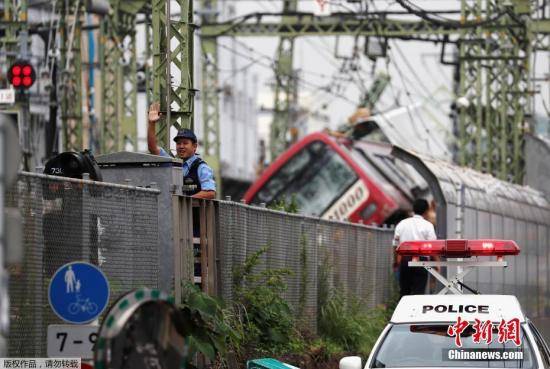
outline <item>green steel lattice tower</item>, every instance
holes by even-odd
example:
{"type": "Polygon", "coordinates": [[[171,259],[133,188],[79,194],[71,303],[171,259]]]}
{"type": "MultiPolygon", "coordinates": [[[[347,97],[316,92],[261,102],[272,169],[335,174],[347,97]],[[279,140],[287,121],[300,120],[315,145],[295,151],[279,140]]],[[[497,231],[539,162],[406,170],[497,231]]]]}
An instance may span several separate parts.
{"type": "Polygon", "coordinates": [[[82,66],[81,43],[81,34],[82,24],[81,20],[84,10],[84,5],[82,1],[76,0],[65,1],[59,0],[57,4],[60,16],[59,23],[59,33],[60,57],[58,71],[58,96],[61,100],[61,117],[63,136],[63,146],[66,151],[79,151],[83,149],[82,105],[82,66]]]}
{"type": "Polygon", "coordinates": [[[102,20],[101,24],[100,53],[102,97],[101,152],[106,153],[123,150],[126,143],[130,143],[135,149],[137,142],[137,77],[136,54],[136,14],[143,9],[145,2],[141,1],[126,2],[118,0],[111,0],[111,6],[114,12],[102,20]]]}
{"type": "MultiPolygon", "coordinates": [[[[297,138],[297,134],[295,125],[297,108],[298,103],[297,99],[298,91],[297,77],[293,68],[294,36],[281,36],[279,43],[275,63],[274,113],[270,133],[270,146],[271,158],[274,159],[286,149],[289,142],[293,141],[297,138]]],[[[283,13],[295,13],[297,10],[297,0],[284,0],[283,13]]],[[[284,25],[288,18],[283,16],[281,21],[284,25]]]]}
{"type": "Polygon", "coordinates": [[[193,35],[195,27],[193,23],[193,0],[176,0],[179,12],[175,20],[171,10],[169,1],[161,0],[154,0],[152,4],[152,37],[153,41],[152,54],[153,58],[152,75],[152,101],[160,101],[161,109],[166,115],[166,119],[157,122],[156,133],[158,143],[168,151],[170,144],[170,127],[194,129],[193,112],[195,91],[193,87],[193,35]]]}
{"type": "MultiPolygon", "coordinates": [[[[220,124],[219,95],[220,89],[218,77],[218,46],[216,37],[201,37],[201,70],[202,88],[201,93],[202,105],[203,155],[216,174],[217,180],[221,179],[219,166],[220,164],[220,124]]],[[[217,0],[201,0],[201,6],[202,18],[201,20],[203,24],[215,23],[217,16],[217,0]]]]}
{"type": "Polygon", "coordinates": [[[529,79],[532,43],[529,17],[531,12],[529,1],[517,0],[506,6],[506,2],[495,0],[475,1],[462,1],[461,15],[464,20],[469,21],[482,18],[485,13],[487,18],[494,17],[495,21],[488,27],[465,28],[460,31],[459,50],[459,96],[466,99],[469,103],[460,105],[457,132],[459,145],[458,152],[458,163],[492,174],[501,179],[521,184],[523,178],[524,158],[523,149],[524,135],[528,130],[528,123],[526,118],[530,113],[530,84],[529,79]]]}

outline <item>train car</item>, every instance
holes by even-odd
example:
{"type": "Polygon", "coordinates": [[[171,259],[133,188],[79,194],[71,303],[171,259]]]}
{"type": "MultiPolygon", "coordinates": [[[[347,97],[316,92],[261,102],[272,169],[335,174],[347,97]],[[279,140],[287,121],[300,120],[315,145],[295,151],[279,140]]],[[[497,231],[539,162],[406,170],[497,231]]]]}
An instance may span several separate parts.
{"type": "Polygon", "coordinates": [[[409,210],[411,202],[419,189],[418,180],[410,176],[410,172],[395,167],[394,161],[391,157],[391,147],[383,143],[360,141],[335,137],[323,132],[308,135],[296,143],[274,161],[246,193],[244,198],[247,203],[256,204],[264,203],[269,205],[279,201],[295,201],[301,213],[328,219],[380,224],[386,223],[393,224],[398,219],[402,219],[405,211],[409,210]]]}

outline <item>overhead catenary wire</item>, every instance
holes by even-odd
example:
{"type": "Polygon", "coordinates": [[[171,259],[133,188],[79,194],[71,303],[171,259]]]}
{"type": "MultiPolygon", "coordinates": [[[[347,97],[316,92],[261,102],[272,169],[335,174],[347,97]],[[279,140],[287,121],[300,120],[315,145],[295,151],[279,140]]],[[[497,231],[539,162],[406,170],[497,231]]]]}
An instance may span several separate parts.
{"type": "MultiPolygon", "coordinates": [[[[329,83],[327,83],[338,91],[340,91],[342,82],[344,82],[347,80],[342,80],[340,76],[342,73],[342,68],[338,68],[333,74],[329,83]]],[[[320,100],[322,101],[318,101],[315,103],[321,107],[328,103],[328,101],[320,100]]],[[[327,92],[325,91],[319,91],[322,92],[327,92]]]]}
{"type": "Polygon", "coordinates": [[[445,18],[441,16],[435,12],[431,11],[427,11],[410,2],[409,0],[396,0],[398,4],[411,13],[431,23],[436,24],[442,26],[454,27],[459,28],[474,28],[494,23],[496,21],[505,15],[508,11],[501,11],[495,16],[491,18],[480,21],[474,21],[456,20],[445,18]],[[439,19],[434,18],[436,15],[439,19]]]}
{"type": "MultiPolygon", "coordinates": [[[[412,98],[412,95],[409,90],[405,81],[404,75],[402,71],[394,60],[392,56],[390,56],[395,69],[400,77],[406,94],[411,104],[415,104],[412,98]]],[[[420,121],[421,125],[428,136],[431,136],[432,134],[421,114],[419,114],[418,117],[420,121]]],[[[443,149],[446,153],[450,153],[449,152],[448,148],[437,140],[434,142],[443,149]]],[[[416,121],[407,106],[407,111],[412,124],[416,121]]],[[[413,130],[417,135],[419,139],[423,139],[417,134],[416,130],[413,130]]],[[[426,137],[425,142],[430,143],[426,137]]]]}
{"type": "Polygon", "coordinates": [[[441,78],[441,79],[438,80],[431,69],[428,68],[428,64],[426,60],[428,57],[435,56],[438,58],[440,57],[440,54],[426,54],[422,53],[420,56],[421,60],[421,64],[426,73],[430,76],[430,78],[434,83],[436,85],[441,84],[441,81],[445,81],[448,77],[446,73],[442,67],[441,63],[435,63],[435,66],[437,69],[441,78]]]}
{"type": "MultiPolygon", "coordinates": [[[[341,84],[335,82],[350,82],[356,84],[360,93],[364,93],[366,84],[359,69],[355,70],[351,70],[347,65],[350,59],[346,59],[342,64],[338,64],[332,63],[336,68],[338,72],[331,77],[325,74],[323,74],[302,70],[304,73],[318,76],[322,78],[330,78],[331,82],[324,86],[313,83],[302,78],[298,79],[305,87],[310,87],[317,93],[323,92],[334,96],[334,93],[356,107],[358,104],[352,100],[344,97],[344,95],[338,93],[342,88],[341,84]],[[346,75],[347,79],[340,77],[340,75],[346,75]]],[[[252,59],[248,56],[245,57],[252,62],[241,69],[246,70],[261,60],[263,59],[270,65],[262,65],[267,68],[274,69],[273,60],[271,57],[260,52],[252,47],[241,41],[236,42],[251,53],[259,56],[259,58],[252,59]]],[[[351,60],[359,61],[358,54],[351,58],[351,60]]],[[[315,50],[319,50],[323,48],[315,48],[315,50]]],[[[234,50],[228,50],[234,53],[234,50]]],[[[395,89],[392,84],[393,91],[395,89]]],[[[240,68],[237,72],[241,70],[240,68]]]]}
{"type": "MultiPolygon", "coordinates": [[[[259,56],[259,59],[264,59],[272,64],[273,60],[272,57],[262,53],[243,42],[238,40],[235,41],[248,51],[255,54],[259,56]]],[[[356,83],[357,82],[353,76],[345,70],[341,64],[336,63],[334,65],[336,69],[340,71],[340,73],[346,73],[349,77],[346,79],[340,78],[340,80],[348,82],[356,83]]],[[[319,73],[301,69],[300,72],[306,74],[324,79],[329,79],[333,80],[333,76],[327,74],[319,73]]]]}
{"type": "MultiPolygon", "coordinates": [[[[357,104],[352,100],[346,98],[343,94],[339,93],[341,84],[335,82],[355,82],[351,79],[344,79],[337,74],[332,76],[325,74],[317,73],[304,70],[300,71],[310,75],[319,77],[325,80],[330,78],[331,82],[324,86],[313,83],[302,78],[297,79],[304,89],[312,91],[316,94],[326,94],[333,97],[336,96],[345,101],[355,106],[357,104]]],[[[270,67],[274,70],[273,60],[268,56],[260,52],[246,44],[240,41],[236,41],[248,51],[257,55],[259,55],[259,59],[264,59],[273,67],[270,67]]],[[[246,67],[251,67],[253,63],[251,63],[246,67]]],[[[341,68],[337,68],[337,69],[341,72],[341,68]]],[[[226,80],[230,78],[229,76],[226,80]]]]}
{"type": "MultiPolygon", "coordinates": [[[[362,9],[354,9],[349,6],[342,3],[342,1],[328,0],[326,3],[329,5],[337,6],[341,8],[350,12],[355,13],[362,12],[362,9]]],[[[358,5],[361,6],[361,3],[358,5]]]]}
{"type": "MultiPolygon", "coordinates": [[[[396,70],[397,70],[402,82],[405,93],[411,103],[414,103],[412,99],[411,95],[406,86],[405,83],[403,76],[400,70],[392,59],[390,57],[390,60],[394,66],[396,70]]],[[[398,127],[396,127],[390,122],[389,121],[389,126],[400,136],[404,139],[404,137],[398,127]]],[[[405,105],[406,110],[410,120],[412,124],[414,124],[415,120],[408,107],[405,105]]],[[[418,139],[422,140],[422,138],[416,130],[412,130],[418,138],[418,139]]]]}
{"type": "MultiPolygon", "coordinates": [[[[245,43],[237,39],[235,41],[248,51],[254,53],[263,59],[265,59],[271,62],[273,61],[273,57],[264,54],[245,43]]],[[[330,76],[326,74],[309,71],[303,71],[303,72],[310,75],[315,76],[317,76],[321,78],[329,78],[330,76]]]]}
{"type": "MultiPolygon", "coordinates": [[[[396,93],[396,91],[395,84],[390,82],[389,84],[390,90],[393,96],[394,100],[394,106],[399,106],[400,104],[399,97],[396,93]]],[[[386,59],[385,67],[386,69],[386,74],[389,75],[390,75],[389,68],[389,64],[390,60],[388,59],[386,59]]]]}
{"type": "MultiPolygon", "coordinates": [[[[298,82],[318,89],[325,89],[326,91],[326,86],[321,86],[306,80],[298,76],[294,76],[298,82]]],[[[220,47],[229,51],[239,56],[248,60],[254,60],[250,56],[237,51],[229,47],[222,44],[219,44],[220,47]]],[[[352,104],[356,104],[356,102],[343,95],[327,90],[330,94],[337,98],[352,104]]],[[[265,68],[267,68],[273,71],[275,70],[275,66],[272,64],[265,63],[261,61],[256,61],[256,64],[265,68]]]]}
{"type": "Polygon", "coordinates": [[[431,95],[429,89],[425,84],[423,80],[420,78],[418,74],[412,66],[409,61],[399,47],[397,42],[393,41],[393,45],[397,51],[403,61],[415,79],[422,88],[427,94],[428,95],[423,95],[434,102],[435,100],[431,95]]]}
{"type": "MultiPolygon", "coordinates": [[[[222,81],[221,85],[223,85],[231,78],[236,74],[243,72],[249,69],[260,62],[263,58],[271,64],[273,60],[266,55],[262,54],[256,50],[250,47],[243,43],[241,43],[247,50],[253,52],[260,56],[257,58],[250,59],[249,58],[250,62],[244,66],[235,70],[231,69],[223,69],[218,66],[218,70],[222,72],[227,72],[232,74],[222,81]]],[[[329,79],[334,80],[333,76],[330,76],[326,74],[322,74],[303,70],[300,71],[302,72],[325,79],[329,79]]],[[[340,80],[347,82],[352,82],[348,79],[342,79],[340,80]]],[[[222,48],[226,48],[225,44],[222,48]]]]}

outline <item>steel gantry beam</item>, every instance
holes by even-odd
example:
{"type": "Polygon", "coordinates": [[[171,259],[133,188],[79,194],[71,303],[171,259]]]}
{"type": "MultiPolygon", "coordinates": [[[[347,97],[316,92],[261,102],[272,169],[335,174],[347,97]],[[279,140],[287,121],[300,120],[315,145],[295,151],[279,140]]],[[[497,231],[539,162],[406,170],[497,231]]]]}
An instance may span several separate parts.
{"type": "MultiPolygon", "coordinates": [[[[279,13],[252,13],[245,16],[229,21],[212,24],[202,24],[201,29],[201,37],[220,37],[224,36],[253,37],[268,36],[272,37],[335,36],[377,36],[381,37],[407,39],[418,37],[430,41],[441,41],[442,36],[459,36],[462,29],[449,25],[432,23],[428,21],[415,21],[391,19],[379,14],[372,15],[347,13],[327,16],[316,16],[310,13],[283,14],[279,13]],[[275,17],[285,17],[285,23],[270,21],[275,17]],[[262,20],[266,18],[270,19],[269,23],[262,20]]],[[[550,33],[550,20],[534,20],[531,25],[533,31],[539,33],[550,33]]],[[[500,24],[483,24],[483,30],[497,31],[506,28],[500,24]]],[[[513,28],[521,27],[516,23],[513,28]]]]}
{"type": "MultiPolygon", "coordinates": [[[[215,172],[217,179],[221,180],[220,171],[220,124],[219,97],[220,87],[218,84],[218,46],[216,37],[205,37],[201,35],[201,75],[202,83],[201,98],[202,102],[203,156],[215,172]]],[[[216,23],[218,7],[217,9],[217,0],[201,0],[201,24],[216,23]]]]}
{"type": "Polygon", "coordinates": [[[62,125],[63,135],[63,149],[69,151],[79,151],[83,149],[82,108],[82,66],[81,43],[81,18],[83,14],[84,4],[83,0],[58,0],[57,6],[60,11],[59,28],[60,62],[59,75],[60,81],[57,85],[58,89],[58,95],[61,99],[61,112],[60,116],[62,125]]]}
{"type": "Polygon", "coordinates": [[[456,28],[442,25],[435,25],[426,21],[409,21],[393,20],[378,16],[359,15],[350,13],[333,16],[318,16],[308,13],[285,14],[275,13],[253,13],[231,21],[214,24],[202,24],[201,29],[201,36],[206,37],[235,36],[245,37],[250,36],[294,37],[313,36],[338,36],[355,35],[403,38],[418,36],[436,40],[433,36],[442,35],[456,35],[456,28]],[[271,19],[276,16],[284,18],[284,22],[263,22],[264,17],[271,19]]]}
{"type": "Polygon", "coordinates": [[[152,79],[152,101],[160,101],[161,109],[165,113],[166,119],[159,121],[156,126],[157,143],[168,152],[170,147],[170,127],[181,128],[193,128],[193,103],[194,99],[193,78],[193,35],[195,27],[193,23],[193,0],[178,0],[172,1],[179,8],[177,12],[172,13],[170,1],[162,0],[153,0],[152,5],[152,35],[153,41],[152,50],[153,56],[152,79]],[[177,70],[177,75],[171,72],[177,70]]]}

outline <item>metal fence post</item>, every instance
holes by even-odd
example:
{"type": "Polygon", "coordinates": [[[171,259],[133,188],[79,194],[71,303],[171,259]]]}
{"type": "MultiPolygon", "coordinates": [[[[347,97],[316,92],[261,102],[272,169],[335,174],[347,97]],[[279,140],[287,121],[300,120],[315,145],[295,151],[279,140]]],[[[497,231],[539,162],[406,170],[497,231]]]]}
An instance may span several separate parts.
{"type": "Polygon", "coordinates": [[[182,293],[181,282],[183,278],[183,267],[182,258],[184,247],[184,231],[182,225],[182,219],[184,215],[181,208],[183,202],[180,196],[174,195],[172,197],[172,205],[173,237],[174,259],[174,296],[176,304],[182,304],[182,293]]]}
{"type": "Polygon", "coordinates": [[[206,214],[206,223],[207,255],[207,269],[208,271],[206,284],[207,286],[207,290],[210,295],[217,295],[216,250],[216,237],[215,226],[216,222],[215,215],[214,202],[210,200],[205,201],[206,208],[205,216],[206,214]]]}
{"type": "MultiPolygon", "coordinates": [[[[45,276],[42,272],[39,279],[32,287],[36,296],[45,296],[44,300],[47,300],[46,295],[45,286],[47,286],[49,276],[45,276]]],[[[47,315],[43,306],[33,310],[34,322],[30,323],[38,327],[44,327],[47,329],[46,321],[47,315]]],[[[40,245],[44,245],[44,240],[43,233],[44,235],[42,217],[36,216],[32,218],[32,226],[35,230],[35,235],[38,236],[40,245]]],[[[43,214],[43,205],[42,201],[36,202],[30,202],[29,206],[33,207],[32,211],[36,214],[43,214]]],[[[36,198],[43,199],[43,190],[42,186],[35,186],[31,183],[31,187],[36,187],[36,198]]],[[[43,262],[44,258],[44,253],[43,248],[39,248],[38,252],[37,252],[41,267],[44,268],[43,262]]],[[[37,349],[33,354],[38,356],[40,353],[37,349]]],[[[25,267],[27,265],[21,264],[25,267]]],[[[28,218],[27,221],[31,222],[28,218]]]]}
{"type": "Polygon", "coordinates": [[[182,289],[184,283],[193,281],[194,260],[193,249],[193,228],[192,205],[192,199],[184,196],[176,195],[172,195],[173,227],[174,259],[174,293],[176,304],[182,303],[182,289]]]}
{"type": "MultiPolygon", "coordinates": [[[[87,183],[82,186],[82,188],[80,192],[82,197],[80,202],[81,212],[81,230],[82,260],[92,263],[94,262],[90,259],[92,247],[91,243],[90,230],[91,221],[89,201],[90,188],[90,184],[87,183]]],[[[83,180],[89,181],[90,177],[89,173],[83,173],[83,180]]]]}

